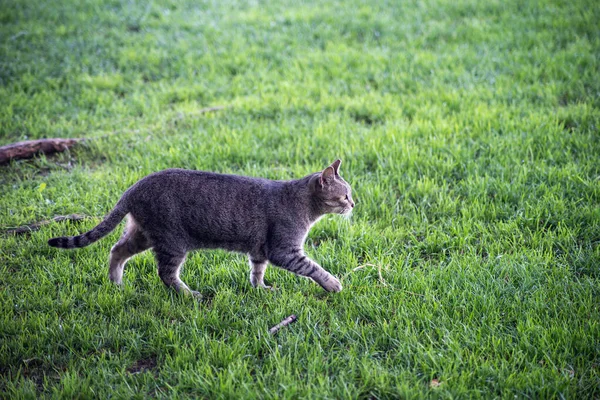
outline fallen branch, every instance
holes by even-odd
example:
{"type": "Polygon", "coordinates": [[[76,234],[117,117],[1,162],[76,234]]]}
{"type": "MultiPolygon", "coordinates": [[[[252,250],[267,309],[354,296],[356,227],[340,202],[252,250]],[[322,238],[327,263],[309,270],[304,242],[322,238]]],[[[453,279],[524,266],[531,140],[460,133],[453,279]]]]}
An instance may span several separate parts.
{"type": "Polygon", "coordinates": [[[92,218],[88,216],[79,214],[73,214],[64,216],[62,215],[56,216],[51,219],[38,222],[14,228],[9,228],[4,231],[5,234],[19,235],[27,233],[38,230],[43,226],[48,224],[52,222],[71,221],[78,221],[90,218],[92,218]]]}
{"type": "Polygon", "coordinates": [[[297,316],[295,315],[291,315],[285,319],[278,324],[273,327],[269,329],[269,334],[273,335],[279,331],[282,328],[296,321],[297,320],[297,316]]]}
{"type": "Polygon", "coordinates": [[[49,139],[44,139],[25,141],[15,143],[0,147],[0,165],[9,163],[11,160],[26,159],[31,158],[38,154],[51,154],[64,151],[70,148],[84,139],[76,138],[65,139],[59,138],[53,138],[49,139]]]}

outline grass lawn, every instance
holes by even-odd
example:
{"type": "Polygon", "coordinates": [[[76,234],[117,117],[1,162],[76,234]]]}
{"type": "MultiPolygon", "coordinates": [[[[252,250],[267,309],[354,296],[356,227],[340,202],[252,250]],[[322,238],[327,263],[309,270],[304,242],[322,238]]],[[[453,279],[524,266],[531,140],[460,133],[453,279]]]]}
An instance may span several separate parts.
{"type": "Polygon", "coordinates": [[[0,398],[134,398],[188,396],[211,398],[600,398],[600,8],[595,0],[487,1],[264,1],[65,1],[4,0],[0,6],[0,145],[42,137],[83,137],[91,139],[68,153],[0,166],[0,227],[5,229],[76,212],[91,217],[80,224],[54,222],[28,235],[0,235],[0,398]],[[306,242],[307,253],[342,280],[344,291],[329,295],[313,283],[270,267],[265,279],[277,287],[275,292],[251,288],[245,256],[221,251],[191,252],[181,277],[204,297],[201,301],[178,295],[161,284],[149,252],[130,260],[120,289],[108,281],[108,253],[123,227],[90,247],[68,252],[48,247],[48,238],[90,230],[133,182],[156,170],[179,167],[282,179],[296,178],[323,168],[337,158],[343,159],[341,174],[352,185],[357,206],[350,220],[330,215],[315,225],[306,242]],[[267,330],[292,313],[299,319],[272,337],[267,330]],[[202,112],[203,107],[225,106],[221,111],[202,112]]]}

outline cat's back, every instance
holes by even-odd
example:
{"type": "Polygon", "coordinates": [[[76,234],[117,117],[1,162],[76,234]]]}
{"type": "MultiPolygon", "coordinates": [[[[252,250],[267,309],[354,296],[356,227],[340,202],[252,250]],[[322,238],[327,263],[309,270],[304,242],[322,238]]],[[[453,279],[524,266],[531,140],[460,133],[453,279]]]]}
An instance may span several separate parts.
{"type": "Polygon", "coordinates": [[[149,175],[143,178],[126,191],[123,198],[132,209],[149,208],[165,208],[174,209],[178,207],[192,207],[201,204],[204,210],[212,210],[220,213],[237,210],[258,211],[264,207],[273,189],[280,184],[276,181],[272,181],[267,179],[183,169],[167,169],[149,175]]]}
{"type": "Polygon", "coordinates": [[[206,189],[212,192],[217,191],[234,191],[266,188],[276,182],[265,179],[203,171],[172,168],[153,173],[143,178],[130,188],[134,190],[158,190],[162,192],[174,191],[177,192],[189,190],[201,190],[206,189]]]}

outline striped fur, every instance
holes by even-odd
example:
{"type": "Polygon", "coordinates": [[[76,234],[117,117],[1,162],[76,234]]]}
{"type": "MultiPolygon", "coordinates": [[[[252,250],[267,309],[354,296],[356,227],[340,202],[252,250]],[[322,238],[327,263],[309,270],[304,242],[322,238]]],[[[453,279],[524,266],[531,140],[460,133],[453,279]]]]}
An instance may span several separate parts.
{"type": "Polygon", "coordinates": [[[307,256],[306,256],[301,248],[292,248],[285,247],[274,249],[269,256],[269,260],[275,265],[301,276],[307,277],[313,280],[327,291],[338,292],[342,290],[341,283],[332,275],[307,256]]]}
{"type": "Polygon", "coordinates": [[[69,237],[63,237],[53,238],[48,241],[48,244],[53,247],[69,249],[85,247],[95,242],[105,236],[117,227],[120,221],[124,218],[128,211],[124,209],[122,205],[118,204],[104,219],[103,221],[91,230],[81,235],[69,237]]]}

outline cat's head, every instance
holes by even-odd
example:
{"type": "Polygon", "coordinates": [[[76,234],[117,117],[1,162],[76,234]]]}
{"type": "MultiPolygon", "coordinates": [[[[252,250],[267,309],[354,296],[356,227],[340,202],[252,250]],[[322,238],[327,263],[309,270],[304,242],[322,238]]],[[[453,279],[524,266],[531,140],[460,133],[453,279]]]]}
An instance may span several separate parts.
{"type": "Polygon", "coordinates": [[[339,167],[342,161],[338,159],[329,166],[315,176],[313,188],[313,194],[323,212],[326,213],[350,214],[355,205],[351,195],[351,190],[350,186],[339,174],[339,167]]]}

